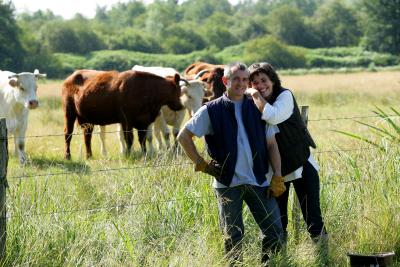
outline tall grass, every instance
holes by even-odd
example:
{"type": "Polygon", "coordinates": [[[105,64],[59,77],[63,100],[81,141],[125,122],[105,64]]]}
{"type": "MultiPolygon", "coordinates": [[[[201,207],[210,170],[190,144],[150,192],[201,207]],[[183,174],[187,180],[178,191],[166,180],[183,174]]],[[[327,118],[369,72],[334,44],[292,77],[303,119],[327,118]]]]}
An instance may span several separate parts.
{"type": "MultiPolygon", "coordinates": [[[[64,161],[63,153],[63,120],[59,99],[51,88],[59,88],[60,82],[39,85],[40,108],[30,113],[27,143],[28,164],[21,167],[15,157],[10,158],[8,173],[9,188],[7,194],[8,221],[7,226],[7,257],[3,266],[75,266],[224,266],[223,243],[218,227],[217,207],[209,176],[193,172],[192,166],[186,157],[169,151],[162,151],[143,157],[136,141],[134,154],[128,159],[120,156],[116,133],[110,133],[107,137],[109,158],[101,158],[98,136],[93,137],[93,160],[84,160],[84,147],[81,135],[72,136],[72,161],[64,161]],[[51,134],[55,136],[36,137],[51,134]]],[[[283,85],[293,89],[300,105],[310,104],[309,128],[316,140],[318,148],[314,153],[320,165],[322,211],[329,234],[329,266],[344,266],[348,263],[346,253],[350,251],[362,252],[393,251],[400,256],[400,154],[398,142],[389,146],[388,140],[385,152],[361,141],[330,130],[348,132],[366,138],[380,144],[368,125],[386,130],[395,135],[395,130],[388,121],[369,111],[374,105],[399,107],[399,88],[386,81],[398,79],[398,72],[393,72],[391,77],[387,72],[348,76],[282,76],[283,85]],[[333,120],[317,120],[321,118],[354,117],[360,116],[374,116],[358,120],[363,123],[355,123],[353,119],[333,120]],[[343,85],[337,86],[331,79],[337,78],[343,85]],[[366,79],[371,87],[365,88],[366,79]],[[375,78],[380,87],[374,85],[375,78]],[[345,78],[350,82],[345,86],[345,78]]],[[[277,255],[271,263],[276,266],[321,266],[322,262],[303,224],[298,241],[294,239],[290,222],[288,250],[277,255]]],[[[246,208],[244,215],[246,229],[244,244],[246,266],[259,266],[260,242],[257,225],[246,208]]],[[[385,109],[385,115],[392,115],[399,111],[385,109]]],[[[399,117],[389,117],[395,125],[399,125],[399,117]]],[[[196,144],[203,150],[204,142],[196,138],[196,144]]],[[[13,151],[12,139],[9,150],[13,151]]],[[[107,130],[115,131],[113,126],[107,130]]]]}

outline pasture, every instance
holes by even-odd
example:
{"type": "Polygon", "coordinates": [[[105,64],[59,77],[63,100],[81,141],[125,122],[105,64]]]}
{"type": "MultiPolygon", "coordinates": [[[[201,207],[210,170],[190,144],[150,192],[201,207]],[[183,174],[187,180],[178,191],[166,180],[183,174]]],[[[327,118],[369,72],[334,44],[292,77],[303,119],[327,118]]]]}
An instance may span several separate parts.
{"type": "MultiPolygon", "coordinates": [[[[40,81],[38,92],[40,108],[30,111],[26,143],[28,162],[25,166],[20,166],[17,159],[10,155],[8,174],[7,210],[9,218],[7,224],[7,256],[5,265],[58,266],[225,266],[222,238],[218,228],[217,208],[211,185],[211,178],[204,174],[195,173],[187,157],[168,151],[161,151],[145,157],[140,154],[136,134],[133,155],[127,159],[120,155],[115,126],[107,127],[107,145],[109,158],[101,157],[99,137],[94,134],[92,144],[94,159],[86,160],[81,130],[75,127],[71,145],[72,162],[64,160],[63,114],[60,101],[61,81],[40,81]]],[[[376,139],[377,135],[356,120],[382,128],[386,124],[372,112],[377,106],[392,114],[388,107],[400,108],[400,71],[388,71],[345,74],[281,76],[283,86],[293,90],[299,105],[309,105],[309,128],[318,146],[314,154],[320,165],[321,189],[321,207],[329,235],[329,266],[344,266],[348,263],[346,253],[350,251],[362,252],[395,251],[398,258],[400,254],[400,160],[399,138],[395,144],[381,139],[388,150],[382,152],[364,143],[333,131],[340,130],[376,139]]],[[[272,262],[277,266],[318,266],[322,263],[303,225],[298,240],[290,236],[286,253],[280,253],[272,262]]],[[[253,267],[259,265],[260,245],[256,224],[246,209],[245,264],[253,267]]],[[[9,139],[9,152],[13,152],[13,142],[9,139]]],[[[400,117],[392,117],[395,122],[400,126],[400,117]]],[[[200,146],[204,141],[196,139],[200,146]]],[[[394,266],[400,266],[399,259],[394,266]]]]}

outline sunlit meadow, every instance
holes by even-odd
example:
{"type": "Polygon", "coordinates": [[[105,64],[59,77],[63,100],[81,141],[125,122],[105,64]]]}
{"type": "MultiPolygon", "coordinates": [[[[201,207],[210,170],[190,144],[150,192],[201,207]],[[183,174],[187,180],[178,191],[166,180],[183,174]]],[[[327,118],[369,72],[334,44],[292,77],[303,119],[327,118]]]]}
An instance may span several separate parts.
{"type": "MultiPolygon", "coordinates": [[[[8,211],[7,232],[7,257],[4,265],[55,266],[224,266],[223,244],[218,225],[216,201],[211,186],[211,178],[204,174],[195,173],[186,156],[165,150],[146,156],[142,156],[136,143],[131,158],[120,156],[115,125],[108,127],[107,144],[109,158],[101,157],[99,138],[95,133],[92,141],[94,158],[86,161],[81,131],[76,127],[72,141],[72,161],[64,160],[63,116],[60,99],[61,81],[41,81],[38,90],[40,107],[30,112],[26,143],[26,149],[29,159],[25,166],[20,166],[14,155],[9,159],[7,202],[8,211]]],[[[294,240],[292,225],[286,253],[279,253],[271,263],[276,266],[319,266],[327,261],[329,266],[345,266],[348,262],[347,252],[369,253],[394,250],[400,256],[400,159],[399,136],[397,142],[382,138],[361,122],[390,129],[395,136],[400,134],[372,112],[377,106],[392,114],[389,107],[400,108],[400,71],[387,71],[344,74],[281,76],[283,86],[293,90],[299,105],[309,105],[309,128],[318,146],[313,152],[320,165],[322,211],[329,234],[329,260],[320,258],[303,225],[300,231],[298,240],[294,240]],[[335,131],[348,132],[376,140],[387,148],[384,152],[366,143],[335,131]]],[[[260,262],[260,241],[254,220],[246,208],[245,215],[246,235],[245,242],[245,266],[257,266],[260,262]]],[[[197,139],[195,144],[204,149],[203,140],[197,139]]],[[[399,116],[392,116],[393,121],[400,126],[399,116]]],[[[9,139],[9,150],[13,152],[13,140],[9,139]]],[[[393,266],[400,266],[399,259],[393,266]]]]}

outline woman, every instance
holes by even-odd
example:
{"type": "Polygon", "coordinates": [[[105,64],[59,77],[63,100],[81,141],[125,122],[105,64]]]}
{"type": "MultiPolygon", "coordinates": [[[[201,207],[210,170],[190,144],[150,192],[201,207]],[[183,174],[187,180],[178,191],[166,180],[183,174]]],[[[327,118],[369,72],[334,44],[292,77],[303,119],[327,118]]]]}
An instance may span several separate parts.
{"type": "Polygon", "coordinates": [[[282,87],[279,77],[271,64],[263,62],[253,64],[249,67],[251,88],[247,89],[247,93],[251,95],[258,108],[262,113],[262,119],[269,124],[278,126],[279,130],[276,137],[281,156],[282,166],[282,175],[285,176],[285,184],[287,189],[281,196],[277,198],[282,218],[282,223],[285,234],[287,237],[287,227],[288,223],[287,208],[290,184],[293,184],[300,203],[303,216],[306,222],[309,233],[312,239],[316,242],[321,239],[326,240],[327,234],[321,214],[320,206],[318,165],[310,153],[310,146],[316,148],[315,144],[304,123],[301,117],[297,103],[291,91],[282,87]]]}

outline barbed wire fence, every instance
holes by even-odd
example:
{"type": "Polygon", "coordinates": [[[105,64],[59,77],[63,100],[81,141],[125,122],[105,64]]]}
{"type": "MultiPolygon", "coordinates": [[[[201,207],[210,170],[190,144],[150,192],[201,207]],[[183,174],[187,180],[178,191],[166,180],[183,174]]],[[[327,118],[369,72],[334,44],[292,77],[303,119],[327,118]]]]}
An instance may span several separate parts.
{"type": "MultiPolygon", "coordinates": [[[[103,211],[123,209],[137,206],[148,205],[195,200],[199,200],[209,198],[214,198],[214,195],[206,195],[204,196],[191,197],[157,200],[152,200],[133,203],[109,206],[102,206],[84,209],[56,210],[49,212],[35,212],[23,214],[15,214],[7,216],[4,211],[4,217],[8,220],[16,217],[43,216],[50,216],[62,214],[70,214],[82,212],[91,213],[103,211]]],[[[84,169],[62,172],[27,174],[15,175],[7,177],[8,180],[21,179],[25,178],[34,179],[55,176],[77,174],[83,174],[88,175],[96,173],[100,173],[120,171],[125,171],[139,169],[150,168],[154,169],[158,168],[191,166],[191,162],[187,161],[185,162],[170,164],[150,164],[138,166],[125,167],[90,170],[84,169]]],[[[400,117],[396,114],[391,114],[391,115],[384,117],[378,115],[345,117],[309,119],[308,122],[330,121],[355,120],[375,118],[384,119],[388,117],[400,117]]],[[[345,153],[353,151],[364,151],[378,149],[373,146],[365,146],[367,147],[333,149],[317,151],[312,152],[315,154],[340,153],[345,153]]],[[[324,182],[320,183],[322,187],[331,185],[344,184],[359,183],[361,180],[350,180],[346,181],[324,182]]],[[[25,138],[41,138],[65,136],[63,132],[62,134],[32,135],[25,136],[25,138]]],[[[399,209],[400,206],[389,206],[385,209],[399,209]]],[[[11,139],[14,137],[9,137],[5,138],[0,135],[0,141],[7,139],[11,139]]],[[[105,133],[117,133],[120,131],[107,131],[105,133]]],[[[85,133],[75,133],[71,135],[82,135],[85,133]]],[[[93,134],[98,134],[101,132],[93,132],[93,134]]]]}
{"type": "MultiPolygon", "coordinates": [[[[326,118],[309,119],[308,122],[331,121],[352,120],[361,119],[365,119],[378,118],[382,119],[396,117],[400,117],[399,115],[395,114],[391,114],[387,116],[374,115],[364,116],[343,117],[327,118],[326,118]]],[[[51,133],[53,134],[37,135],[28,135],[24,137],[25,139],[34,138],[39,138],[56,137],[65,136],[65,133],[51,133]]],[[[109,134],[112,133],[119,133],[123,130],[115,130],[113,131],[104,131],[103,133],[109,134]]],[[[68,134],[72,136],[78,136],[86,134],[82,132],[79,133],[74,133],[68,134]]],[[[146,132],[149,130],[141,130],[135,129],[135,131],[140,132],[146,132]]],[[[92,134],[97,134],[95,135],[102,133],[99,131],[93,131],[92,134]]],[[[9,136],[6,138],[10,139],[14,139],[14,136],[9,136]]]]}

